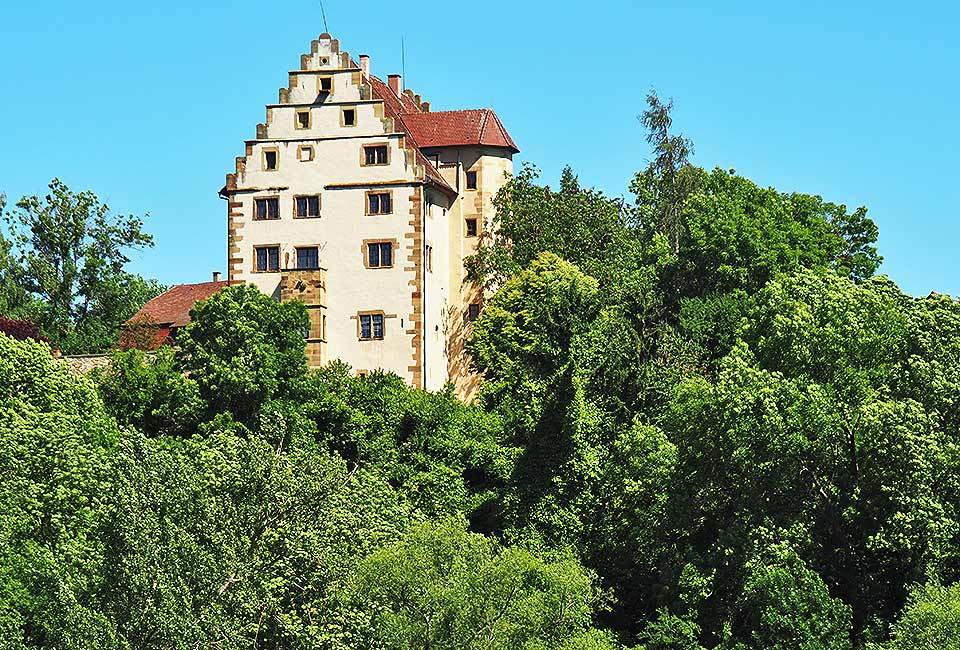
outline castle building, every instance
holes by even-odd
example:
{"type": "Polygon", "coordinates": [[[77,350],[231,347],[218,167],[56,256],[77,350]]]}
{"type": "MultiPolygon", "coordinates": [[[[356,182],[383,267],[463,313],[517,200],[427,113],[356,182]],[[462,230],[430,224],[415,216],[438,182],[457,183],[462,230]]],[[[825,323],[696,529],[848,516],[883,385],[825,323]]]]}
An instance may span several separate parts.
{"type": "Polygon", "coordinates": [[[396,372],[413,386],[434,390],[451,380],[462,397],[469,397],[477,384],[464,351],[465,338],[482,305],[482,290],[465,282],[464,259],[475,252],[478,239],[490,225],[493,197],[512,171],[512,156],[519,150],[493,111],[488,109],[431,112],[429,103],[402,87],[400,75],[388,75],[386,83],[372,74],[370,56],[360,55],[355,62],[329,34],[322,34],[301,57],[299,69],[290,71],[288,87],[279,89],[278,103],[266,105],[266,115],[220,192],[228,207],[228,283],[251,283],[279,300],[300,299],[306,304],[312,326],[306,336],[310,365],[319,366],[332,359],[343,359],[359,373],[380,369],[396,372]]]}

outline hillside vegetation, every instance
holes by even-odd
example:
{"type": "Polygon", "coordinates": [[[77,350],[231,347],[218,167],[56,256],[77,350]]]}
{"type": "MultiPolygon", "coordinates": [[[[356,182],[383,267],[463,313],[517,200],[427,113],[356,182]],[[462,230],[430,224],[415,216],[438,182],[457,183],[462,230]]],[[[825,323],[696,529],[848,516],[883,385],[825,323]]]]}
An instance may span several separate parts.
{"type": "Polygon", "coordinates": [[[493,292],[472,332],[468,349],[484,380],[475,403],[410,388],[390,373],[357,377],[341,362],[310,372],[303,353],[306,311],[299,303],[278,304],[249,286],[232,286],[197,306],[176,350],[116,352],[112,366],[90,377],[73,377],[37,336],[0,336],[0,648],[291,648],[415,650],[854,650],[960,649],[960,303],[947,296],[910,297],[878,274],[877,229],[862,207],[852,211],[814,196],[760,187],[730,170],[703,170],[688,163],[690,143],[671,132],[669,108],[652,95],[644,120],[653,152],[651,164],[635,176],[628,201],[582,187],[568,168],[557,189],[541,185],[533,167],[522,168],[496,198],[498,227],[470,263],[470,276],[493,292]]]}

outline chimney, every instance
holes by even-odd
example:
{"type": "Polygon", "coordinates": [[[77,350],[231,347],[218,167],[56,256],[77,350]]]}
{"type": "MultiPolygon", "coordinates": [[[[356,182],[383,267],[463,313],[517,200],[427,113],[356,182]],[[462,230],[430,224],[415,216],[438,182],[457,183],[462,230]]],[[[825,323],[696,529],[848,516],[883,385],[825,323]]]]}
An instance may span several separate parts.
{"type": "Polygon", "coordinates": [[[215,270],[212,274],[213,282],[220,282],[221,280],[221,272],[215,270]]]}
{"type": "Polygon", "coordinates": [[[366,54],[360,54],[359,59],[360,66],[363,78],[368,78],[370,74],[370,56],[366,54]]]}
{"type": "Polygon", "coordinates": [[[399,97],[401,93],[401,75],[397,74],[388,75],[388,83],[391,90],[399,97]]]}
{"type": "Polygon", "coordinates": [[[428,101],[424,101],[421,106],[422,111],[428,113],[430,112],[430,104],[428,101]]]}

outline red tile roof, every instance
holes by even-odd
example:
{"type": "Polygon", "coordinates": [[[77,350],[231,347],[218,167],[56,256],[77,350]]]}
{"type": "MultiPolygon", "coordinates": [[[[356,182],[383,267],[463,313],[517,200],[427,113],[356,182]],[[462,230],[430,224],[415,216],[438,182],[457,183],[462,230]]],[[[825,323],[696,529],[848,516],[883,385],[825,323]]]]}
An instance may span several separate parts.
{"type": "Polygon", "coordinates": [[[474,109],[426,113],[421,112],[404,114],[403,119],[418,146],[422,148],[452,146],[482,145],[509,148],[515,153],[520,151],[492,109],[474,109]]]}
{"type": "Polygon", "coordinates": [[[178,327],[186,325],[190,322],[189,312],[197,302],[208,298],[226,286],[228,282],[222,281],[177,285],[146,303],[126,324],[130,324],[145,318],[161,326],[178,327]]]}

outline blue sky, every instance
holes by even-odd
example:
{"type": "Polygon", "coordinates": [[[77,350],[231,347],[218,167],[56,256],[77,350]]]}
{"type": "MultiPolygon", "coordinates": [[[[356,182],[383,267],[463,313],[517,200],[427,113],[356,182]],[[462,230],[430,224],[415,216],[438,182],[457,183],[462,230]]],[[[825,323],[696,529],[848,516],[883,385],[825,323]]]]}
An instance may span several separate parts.
{"type": "MultiPolygon", "coordinates": [[[[351,54],[369,53],[377,76],[399,71],[401,38],[405,40],[407,84],[438,109],[494,107],[522,150],[517,161],[534,161],[553,184],[565,164],[571,164],[583,183],[623,195],[633,173],[645,165],[649,155],[637,117],[650,88],[675,101],[675,126],[695,142],[695,164],[733,168],[762,185],[817,194],[851,208],[866,204],[881,230],[882,269],[911,294],[960,293],[960,272],[954,251],[960,238],[960,179],[955,160],[960,150],[960,10],[955,3],[813,2],[591,2],[487,0],[479,12],[480,3],[427,3],[325,0],[329,29],[351,54]]],[[[135,255],[133,269],[168,284],[206,280],[212,270],[225,270],[225,206],[216,193],[265,111],[314,37],[324,31],[319,2],[51,2],[4,2],[0,8],[0,190],[13,200],[26,193],[41,193],[54,175],[74,189],[92,189],[118,212],[150,213],[146,228],[156,236],[156,248],[135,255]]]]}

